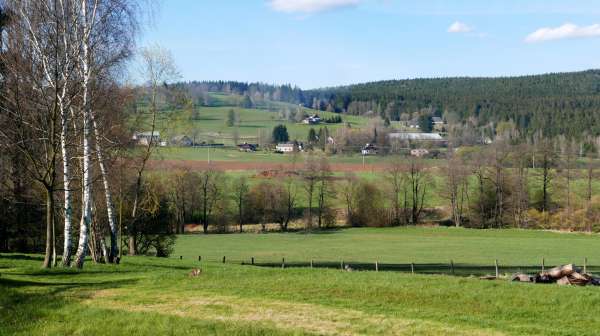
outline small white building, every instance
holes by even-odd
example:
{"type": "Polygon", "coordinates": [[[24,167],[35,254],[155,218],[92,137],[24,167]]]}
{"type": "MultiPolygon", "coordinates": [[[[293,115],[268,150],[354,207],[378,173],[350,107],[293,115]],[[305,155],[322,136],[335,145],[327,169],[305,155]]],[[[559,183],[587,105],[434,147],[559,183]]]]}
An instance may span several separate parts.
{"type": "Polygon", "coordinates": [[[304,119],[303,122],[305,124],[312,124],[310,125],[318,124],[321,122],[321,118],[317,115],[316,114],[311,116],[310,116],[304,119]]]}
{"type": "Polygon", "coordinates": [[[157,130],[153,132],[138,132],[133,135],[132,139],[136,141],[138,145],[142,145],[147,146],[151,143],[157,145],[161,145],[161,147],[163,143],[161,141],[160,134],[157,130]]]}
{"type": "Polygon", "coordinates": [[[276,147],[276,151],[284,153],[289,153],[294,152],[297,148],[296,144],[294,143],[279,143],[276,147]]]}

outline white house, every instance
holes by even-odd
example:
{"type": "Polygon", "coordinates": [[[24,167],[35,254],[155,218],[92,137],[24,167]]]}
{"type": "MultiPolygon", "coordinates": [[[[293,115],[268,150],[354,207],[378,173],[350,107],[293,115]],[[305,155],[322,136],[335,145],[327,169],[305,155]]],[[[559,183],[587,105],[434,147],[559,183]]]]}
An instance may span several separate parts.
{"type": "Polygon", "coordinates": [[[294,152],[297,148],[296,144],[294,143],[279,143],[276,147],[276,151],[285,153],[289,153],[294,152]]]}
{"type": "Polygon", "coordinates": [[[151,142],[156,145],[162,145],[160,134],[157,130],[153,132],[138,132],[133,135],[132,139],[134,140],[140,145],[148,146],[151,142]]]}
{"type": "Polygon", "coordinates": [[[311,116],[310,116],[304,119],[303,122],[305,124],[318,124],[321,122],[321,118],[317,115],[316,114],[311,116]]]}

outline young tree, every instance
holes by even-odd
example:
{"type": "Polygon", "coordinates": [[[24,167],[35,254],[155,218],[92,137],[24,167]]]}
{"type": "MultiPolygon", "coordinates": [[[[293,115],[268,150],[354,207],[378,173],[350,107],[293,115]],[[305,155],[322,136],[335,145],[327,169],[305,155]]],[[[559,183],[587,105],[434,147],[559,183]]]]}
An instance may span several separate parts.
{"type": "Polygon", "coordinates": [[[424,208],[427,191],[427,187],[431,185],[432,182],[427,171],[422,161],[417,158],[411,158],[408,163],[406,174],[407,183],[410,189],[410,223],[415,226],[420,220],[423,208],[424,208]]]}
{"type": "Polygon", "coordinates": [[[320,175],[319,166],[319,162],[313,156],[309,156],[306,160],[302,169],[301,175],[303,180],[303,187],[306,194],[308,205],[306,213],[307,221],[306,225],[308,229],[312,228],[313,218],[313,205],[314,197],[316,186],[319,180],[320,175]]]}
{"type": "Polygon", "coordinates": [[[317,210],[318,228],[322,227],[324,222],[324,218],[330,211],[328,204],[329,198],[333,191],[330,182],[331,174],[332,174],[326,157],[322,156],[319,160],[318,165],[318,178],[316,186],[317,194],[317,210]]]}
{"type": "Polygon", "coordinates": [[[228,127],[232,127],[234,126],[236,122],[236,118],[235,111],[232,109],[231,108],[228,112],[226,123],[227,128],[228,127]]]}
{"type": "Polygon", "coordinates": [[[280,125],[275,126],[272,133],[272,139],[274,143],[282,142],[286,142],[289,141],[289,137],[287,129],[285,125],[280,124],[280,125]]]}
{"type": "Polygon", "coordinates": [[[450,156],[447,160],[447,165],[443,168],[445,184],[445,196],[450,202],[453,221],[456,227],[460,227],[462,224],[462,220],[464,217],[465,206],[468,198],[469,184],[469,178],[470,172],[468,168],[460,157],[454,153],[452,153],[452,147],[448,151],[450,156]]]}
{"type": "Polygon", "coordinates": [[[397,226],[403,223],[408,223],[408,219],[405,217],[408,199],[408,188],[405,172],[405,165],[399,160],[395,160],[390,165],[387,172],[386,185],[389,185],[390,191],[390,196],[393,213],[393,222],[392,224],[397,226]]]}
{"type": "Polygon", "coordinates": [[[433,129],[433,124],[432,117],[428,115],[420,115],[418,120],[418,124],[421,131],[427,133],[431,132],[433,129]]]}
{"type": "Polygon", "coordinates": [[[237,217],[239,228],[240,233],[242,233],[243,229],[245,210],[245,206],[248,200],[249,186],[246,177],[242,176],[233,181],[233,187],[232,185],[233,194],[233,198],[235,202],[237,209],[237,217]]]}
{"type": "Polygon", "coordinates": [[[224,189],[224,175],[217,171],[208,169],[210,170],[205,170],[198,173],[199,179],[200,203],[201,215],[201,219],[203,227],[203,233],[208,234],[209,219],[217,203],[222,200],[222,196],[225,194],[224,189]]]}

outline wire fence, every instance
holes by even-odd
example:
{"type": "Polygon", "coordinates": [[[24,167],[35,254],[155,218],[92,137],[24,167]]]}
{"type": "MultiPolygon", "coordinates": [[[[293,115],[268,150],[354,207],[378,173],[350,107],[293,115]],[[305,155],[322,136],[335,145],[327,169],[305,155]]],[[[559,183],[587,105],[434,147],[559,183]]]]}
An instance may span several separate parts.
{"type": "MultiPolygon", "coordinates": [[[[334,269],[346,271],[368,271],[397,272],[417,274],[468,276],[483,276],[488,275],[499,276],[518,273],[533,274],[543,272],[561,264],[549,264],[543,258],[539,264],[503,264],[498,260],[491,260],[489,264],[460,263],[452,260],[438,263],[386,263],[374,262],[334,261],[312,260],[307,261],[287,260],[283,258],[279,260],[259,260],[253,257],[245,259],[230,259],[225,256],[218,259],[213,258],[205,259],[198,255],[198,262],[208,262],[234,264],[258,267],[284,269],[289,268],[334,269]]],[[[600,273],[600,265],[589,265],[585,257],[579,265],[584,273],[600,273]]],[[[178,258],[183,259],[183,255],[178,258]]]]}

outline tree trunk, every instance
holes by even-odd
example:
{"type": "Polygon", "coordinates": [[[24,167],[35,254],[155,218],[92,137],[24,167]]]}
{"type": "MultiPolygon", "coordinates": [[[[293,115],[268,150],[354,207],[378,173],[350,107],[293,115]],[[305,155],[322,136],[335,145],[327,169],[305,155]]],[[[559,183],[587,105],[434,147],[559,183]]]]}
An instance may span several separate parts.
{"type": "Polygon", "coordinates": [[[52,268],[52,254],[54,249],[53,242],[54,211],[54,199],[53,190],[47,188],[46,191],[46,247],[44,260],[43,264],[43,268],[52,268]]]}
{"type": "Polygon", "coordinates": [[[61,136],[61,148],[63,160],[63,177],[64,199],[64,204],[63,208],[64,212],[64,237],[63,248],[62,263],[63,267],[69,267],[71,262],[72,238],[71,236],[72,232],[72,216],[73,212],[72,205],[71,187],[70,184],[71,180],[70,167],[70,158],[67,151],[66,138],[68,130],[68,125],[66,112],[63,107],[61,110],[61,121],[62,125],[61,136]]]}
{"type": "Polygon", "coordinates": [[[108,174],[105,166],[103,154],[100,142],[100,136],[95,118],[93,113],[91,113],[91,118],[94,130],[95,137],[96,151],[104,188],[109,227],[110,227],[111,246],[107,261],[111,263],[118,254],[118,239],[117,241],[118,231],[115,216],[114,205],[109,183],[108,174]]]}

